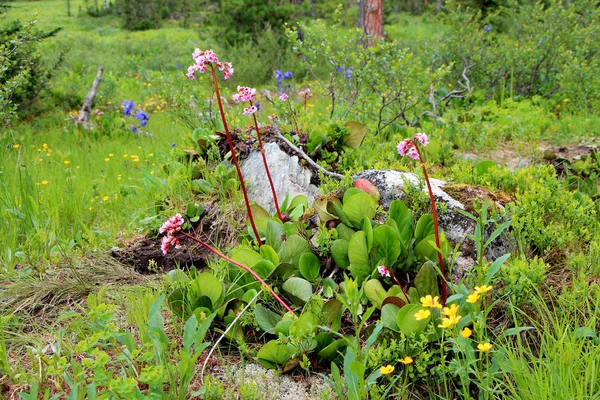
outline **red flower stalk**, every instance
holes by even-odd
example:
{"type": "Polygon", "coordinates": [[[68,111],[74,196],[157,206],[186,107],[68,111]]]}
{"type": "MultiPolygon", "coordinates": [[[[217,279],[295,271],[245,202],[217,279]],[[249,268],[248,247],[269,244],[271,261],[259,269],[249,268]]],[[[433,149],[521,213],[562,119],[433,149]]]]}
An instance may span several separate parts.
{"type": "Polygon", "coordinates": [[[220,113],[227,139],[230,150],[232,155],[232,159],[236,169],[241,186],[247,211],[251,226],[259,245],[262,246],[262,242],[254,221],[245,184],[241,170],[239,166],[231,135],[228,128],[222,103],[215,71],[215,67],[211,63],[211,71],[220,113]]]}
{"type": "Polygon", "coordinates": [[[428,145],[428,138],[426,134],[422,133],[415,134],[413,139],[405,139],[398,144],[398,151],[401,156],[407,155],[414,159],[418,159],[422,168],[427,186],[431,204],[434,226],[435,241],[438,249],[438,258],[441,274],[442,272],[442,289],[441,291],[442,303],[445,307],[447,298],[447,292],[445,276],[445,271],[443,257],[441,251],[441,245],[439,233],[439,228],[435,200],[427,171],[424,160],[420,151],[418,143],[424,146],[428,145]]]}

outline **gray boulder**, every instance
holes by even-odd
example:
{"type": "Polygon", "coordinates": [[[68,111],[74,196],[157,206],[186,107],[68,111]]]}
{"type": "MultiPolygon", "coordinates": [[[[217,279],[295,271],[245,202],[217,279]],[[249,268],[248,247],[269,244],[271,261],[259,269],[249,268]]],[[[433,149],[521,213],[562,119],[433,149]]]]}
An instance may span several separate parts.
{"type": "MultiPolygon", "coordinates": [[[[310,171],[300,165],[298,157],[289,155],[280,149],[276,143],[268,143],[264,147],[269,168],[278,199],[281,204],[288,193],[292,199],[295,195],[304,194],[308,199],[310,204],[320,193],[319,188],[310,183],[312,175],[310,171]]],[[[241,167],[244,178],[247,184],[248,194],[250,199],[273,214],[276,212],[271,189],[266,173],[262,157],[260,151],[253,151],[244,161],[241,167]]]]}
{"type": "MultiPolygon", "coordinates": [[[[462,253],[457,262],[453,271],[453,282],[458,282],[475,263],[476,255],[475,242],[467,236],[473,235],[477,223],[458,212],[458,210],[465,210],[466,206],[445,191],[446,182],[438,179],[430,179],[432,190],[436,203],[445,203],[446,211],[438,216],[440,227],[444,230],[446,237],[453,249],[456,244],[460,244],[459,251],[462,253]]],[[[393,200],[405,200],[405,185],[420,186],[420,179],[415,174],[390,170],[365,170],[353,176],[354,179],[366,179],[376,186],[381,196],[380,203],[387,210],[393,200]]],[[[490,244],[485,255],[489,260],[493,260],[504,254],[514,251],[515,247],[514,241],[505,235],[501,235],[490,244]]],[[[496,227],[491,224],[486,228],[486,236],[490,235],[496,227]]],[[[423,181],[423,190],[427,191],[427,187],[423,181]]]]}

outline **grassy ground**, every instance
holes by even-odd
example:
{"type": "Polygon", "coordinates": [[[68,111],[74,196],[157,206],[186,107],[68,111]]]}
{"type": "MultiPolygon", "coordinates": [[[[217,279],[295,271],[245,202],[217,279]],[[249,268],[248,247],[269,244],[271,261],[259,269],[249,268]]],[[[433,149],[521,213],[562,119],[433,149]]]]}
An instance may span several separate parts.
{"type": "MultiPolygon", "coordinates": [[[[205,88],[183,77],[193,48],[202,46],[197,29],[183,29],[177,23],[165,22],[162,29],[131,33],[123,30],[115,17],[90,18],[78,12],[84,1],[72,1],[70,18],[63,0],[45,0],[36,2],[12,1],[6,20],[36,18],[42,30],[63,29],[40,50],[50,65],[64,55],[64,59],[35,110],[0,138],[0,266],[3,279],[0,306],[3,312],[0,363],[0,376],[14,374],[12,392],[31,390],[36,362],[56,366],[71,356],[95,348],[90,338],[107,335],[124,341],[112,318],[132,331],[137,342],[149,347],[155,344],[147,333],[148,325],[160,319],[153,306],[173,277],[144,277],[101,255],[112,246],[122,246],[138,234],[152,232],[167,214],[181,209],[194,198],[182,149],[190,145],[191,128],[174,115],[194,118],[201,105],[192,111],[173,107],[171,94],[181,92],[180,99],[204,92],[205,88]],[[100,65],[104,67],[104,77],[95,105],[105,113],[97,121],[103,128],[80,132],[72,121],[100,65]],[[123,115],[121,105],[126,98],[151,115],[141,135],[130,132],[135,119],[123,115]],[[65,348],[53,353],[43,349],[61,342],[65,348]]],[[[514,172],[500,167],[488,174],[479,174],[471,163],[462,161],[465,152],[506,165],[518,157],[541,163],[544,148],[594,144],[600,133],[600,117],[580,113],[563,100],[560,113],[539,100],[506,100],[501,104],[490,100],[468,109],[449,109],[440,121],[427,121],[421,126],[438,142],[427,151],[431,161],[442,165],[432,172],[437,177],[508,191],[518,203],[509,209],[522,224],[521,239],[541,244],[533,250],[519,249],[526,261],[512,263],[504,273],[502,286],[514,285],[497,301],[504,313],[502,320],[536,328],[536,339],[524,341],[525,335],[496,337],[504,357],[504,371],[492,378],[482,378],[477,384],[484,398],[599,398],[600,388],[598,331],[600,255],[590,211],[566,211],[576,208],[573,197],[553,174],[535,166],[514,172]],[[533,273],[532,255],[557,260],[542,267],[541,278],[533,273]],[[533,195],[556,187],[551,196],[533,195]],[[514,288],[525,288],[515,297],[514,288]]],[[[408,169],[410,164],[398,158],[394,148],[406,132],[397,130],[382,137],[368,136],[361,149],[345,155],[350,171],[369,167],[408,169]]],[[[443,36],[445,28],[429,17],[402,16],[396,17],[387,30],[389,36],[407,43],[420,43],[443,36]]],[[[314,96],[306,112],[299,111],[298,122],[307,129],[327,120],[327,98],[314,96]]],[[[239,190],[223,194],[226,178],[216,178],[212,199],[221,199],[232,209],[241,209],[239,190]]],[[[178,317],[164,312],[163,325],[172,343],[179,343],[185,329],[178,317]]],[[[234,395],[215,383],[206,399],[234,395]]],[[[168,370],[179,359],[172,353],[156,355],[168,370]]],[[[177,381],[169,381],[169,398],[176,398],[177,381]]],[[[124,370],[141,366],[119,358],[124,370]]],[[[40,381],[57,372],[47,370],[34,377],[40,381]]],[[[266,124],[271,107],[265,104],[261,117],[266,124]]],[[[238,352],[246,357],[254,351],[241,345],[238,352]]],[[[236,125],[249,124],[241,117],[231,115],[236,125]]],[[[225,272],[224,264],[216,264],[213,270],[225,272]]],[[[50,386],[54,394],[69,390],[50,386]]],[[[140,350],[134,357],[153,357],[140,350]]]]}

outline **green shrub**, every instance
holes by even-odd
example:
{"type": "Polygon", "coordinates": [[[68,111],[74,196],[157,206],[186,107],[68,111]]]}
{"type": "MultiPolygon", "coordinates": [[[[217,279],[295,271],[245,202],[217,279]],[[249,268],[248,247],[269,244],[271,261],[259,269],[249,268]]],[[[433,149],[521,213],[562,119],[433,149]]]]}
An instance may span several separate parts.
{"type": "Polygon", "coordinates": [[[17,110],[23,110],[32,104],[53,74],[53,68],[44,67],[41,59],[41,55],[38,51],[38,46],[43,40],[55,35],[60,29],[55,30],[45,33],[35,28],[36,20],[23,25],[15,20],[10,26],[0,29],[0,128],[7,127],[17,110]]]}

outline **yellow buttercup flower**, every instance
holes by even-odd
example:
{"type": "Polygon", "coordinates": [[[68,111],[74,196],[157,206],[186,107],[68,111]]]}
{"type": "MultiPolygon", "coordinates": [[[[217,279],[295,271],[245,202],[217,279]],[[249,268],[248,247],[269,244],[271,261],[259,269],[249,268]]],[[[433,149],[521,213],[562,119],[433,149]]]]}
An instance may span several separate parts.
{"type": "Polygon", "coordinates": [[[467,297],[467,302],[472,304],[476,303],[479,299],[480,298],[480,294],[476,292],[473,293],[467,297]]]}
{"type": "Polygon", "coordinates": [[[405,356],[404,358],[399,360],[399,361],[405,365],[406,365],[410,364],[414,362],[413,358],[412,358],[409,356],[405,356]]]}
{"type": "Polygon", "coordinates": [[[455,304],[453,304],[449,306],[451,307],[444,307],[442,313],[443,314],[447,316],[452,316],[456,315],[459,310],[459,306],[455,304]]]}
{"type": "Polygon", "coordinates": [[[468,338],[472,335],[472,331],[467,327],[465,327],[460,333],[463,338],[468,338]]]}
{"type": "Polygon", "coordinates": [[[418,321],[424,320],[428,318],[431,314],[432,313],[428,310],[422,310],[424,309],[420,310],[416,313],[414,314],[414,318],[418,321]]]}
{"type": "Polygon", "coordinates": [[[394,366],[392,365],[386,365],[388,366],[384,366],[380,367],[380,371],[382,375],[386,375],[391,374],[394,370],[394,366]]]}
{"type": "Polygon", "coordinates": [[[107,201],[109,200],[109,196],[105,196],[101,199],[106,202],[107,201]]]}
{"type": "Polygon", "coordinates": [[[439,296],[432,297],[431,295],[427,295],[425,296],[420,298],[423,307],[432,308],[442,308],[442,306],[439,302],[439,296]]]}
{"type": "Polygon", "coordinates": [[[489,342],[485,342],[487,343],[482,343],[478,344],[477,348],[481,351],[483,352],[487,352],[491,350],[492,346],[489,342]]]}
{"type": "Polygon", "coordinates": [[[46,180],[44,180],[40,182],[42,186],[43,185],[47,185],[48,183],[48,181],[46,180]]]}
{"type": "Polygon", "coordinates": [[[105,162],[109,162],[110,160],[110,158],[105,158],[104,160],[105,162]]]}
{"type": "Polygon", "coordinates": [[[482,285],[484,286],[475,286],[475,292],[479,294],[483,294],[488,292],[494,287],[490,286],[482,285]]]}
{"type": "Polygon", "coordinates": [[[462,318],[461,316],[453,315],[445,319],[444,317],[442,320],[442,324],[439,324],[438,327],[443,328],[447,328],[454,325],[458,324],[459,320],[462,318]]]}
{"type": "Polygon", "coordinates": [[[14,143],[13,148],[18,149],[20,146],[20,144],[15,144],[14,143]]]}
{"type": "Polygon", "coordinates": [[[63,163],[66,165],[68,165],[72,163],[68,160],[64,160],[63,163]]]}

